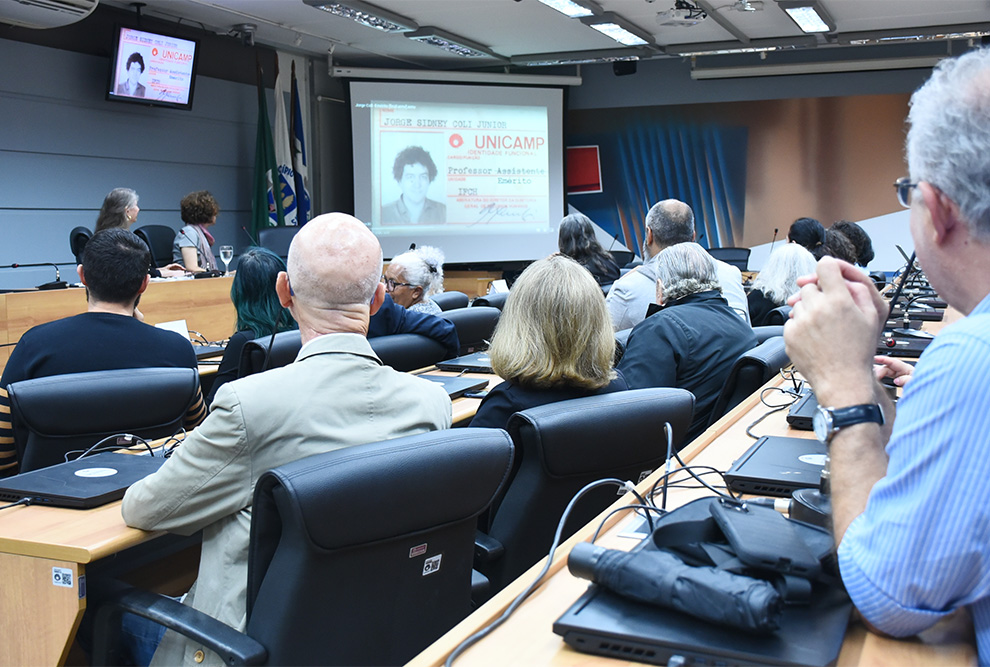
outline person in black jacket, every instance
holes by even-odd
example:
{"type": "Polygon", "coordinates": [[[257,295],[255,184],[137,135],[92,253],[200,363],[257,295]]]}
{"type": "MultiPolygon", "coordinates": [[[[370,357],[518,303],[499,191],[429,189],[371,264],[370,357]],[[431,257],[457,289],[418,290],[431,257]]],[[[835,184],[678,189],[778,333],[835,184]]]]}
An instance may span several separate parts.
{"type": "Polygon", "coordinates": [[[609,285],[620,277],[620,269],[610,253],[601,246],[595,235],[592,221],[585,215],[579,213],[569,215],[564,218],[559,226],[558,241],[558,247],[560,252],[576,261],[593,275],[599,285],[609,285]]]}
{"type": "Polygon", "coordinates": [[[635,327],[628,338],[626,350],[618,367],[630,388],[659,387],[675,387],[687,389],[695,395],[694,416],[685,443],[689,442],[706,430],[713,407],[733,365],[740,356],[758,344],[752,328],[736,314],[721,295],[717,278],[706,252],[696,244],[682,243],[665,248],[657,257],[657,300],[661,308],[635,327]]]}

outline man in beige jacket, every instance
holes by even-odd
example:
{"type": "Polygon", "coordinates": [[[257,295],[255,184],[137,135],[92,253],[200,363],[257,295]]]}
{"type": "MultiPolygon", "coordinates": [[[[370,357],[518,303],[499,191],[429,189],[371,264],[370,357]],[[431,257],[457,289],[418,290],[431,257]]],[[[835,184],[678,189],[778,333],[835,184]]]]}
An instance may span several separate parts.
{"type": "MultiPolygon", "coordinates": [[[[382,365],[365,339],[370,315],[377,311],[384,298],[381,245],[364,224],[349,215],[334,213],[317,217],[301,229],[290,246],[287,273],[279,274],[275,291],[298,322],[303,344],[295,363],[225,384],[217,394],[209,417],[183,443],[159,471],[131,487],[123,499],[122,512],[127,525],[147,530],[166,530],[181,534],[204,533],[198,580],[183,602],[241,631],[246,627],[247,560],[253,492],[258,477],[269,469],[321,452],[450,427],[452,403],[440,386],[382,365]]],[[[221,664],[219,657],[198,644],[169,631],[159,646],[152,664],[221,664]]]]}

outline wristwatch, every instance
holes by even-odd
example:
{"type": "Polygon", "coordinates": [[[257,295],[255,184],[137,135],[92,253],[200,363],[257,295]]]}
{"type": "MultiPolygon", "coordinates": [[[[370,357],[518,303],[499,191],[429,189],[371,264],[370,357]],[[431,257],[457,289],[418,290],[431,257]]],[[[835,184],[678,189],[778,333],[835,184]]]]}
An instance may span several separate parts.
{"type": "Polygon", "coordinates": [[[828,444],[842,428],[856,424],[872,422],[882,425],[886,422],[882,410],[878,404],[862,404],[841,408],[835,408],[818,406],[817,410],[813,416],[813,427],[816,437],[822,442],[828,444]]]}

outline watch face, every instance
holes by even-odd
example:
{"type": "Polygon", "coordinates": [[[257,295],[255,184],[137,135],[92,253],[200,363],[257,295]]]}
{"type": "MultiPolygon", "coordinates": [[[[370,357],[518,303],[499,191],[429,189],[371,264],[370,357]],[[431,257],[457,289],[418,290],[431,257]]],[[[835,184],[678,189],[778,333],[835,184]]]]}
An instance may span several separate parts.
{"type": "Polygon", "coordinates": [[[813,430],[818,440],[824,443],[828,442],[830,433],[832,429],[832,421],[830,411],[819,405],[813,416],[813,430]]]}

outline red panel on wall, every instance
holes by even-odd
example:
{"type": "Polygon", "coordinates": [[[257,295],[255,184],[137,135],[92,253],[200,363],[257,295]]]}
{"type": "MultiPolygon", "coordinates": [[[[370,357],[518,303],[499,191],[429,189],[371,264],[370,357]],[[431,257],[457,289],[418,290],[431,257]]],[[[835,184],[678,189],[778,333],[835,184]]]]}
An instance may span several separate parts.
{"type": "Polygon", "coordinates": [[[594,193],[602,193],[602,186],[599,153],[599,146],[593,146],[584,146],[570,147],[566,148],[567,174],[567,194],[594,193]]]}

